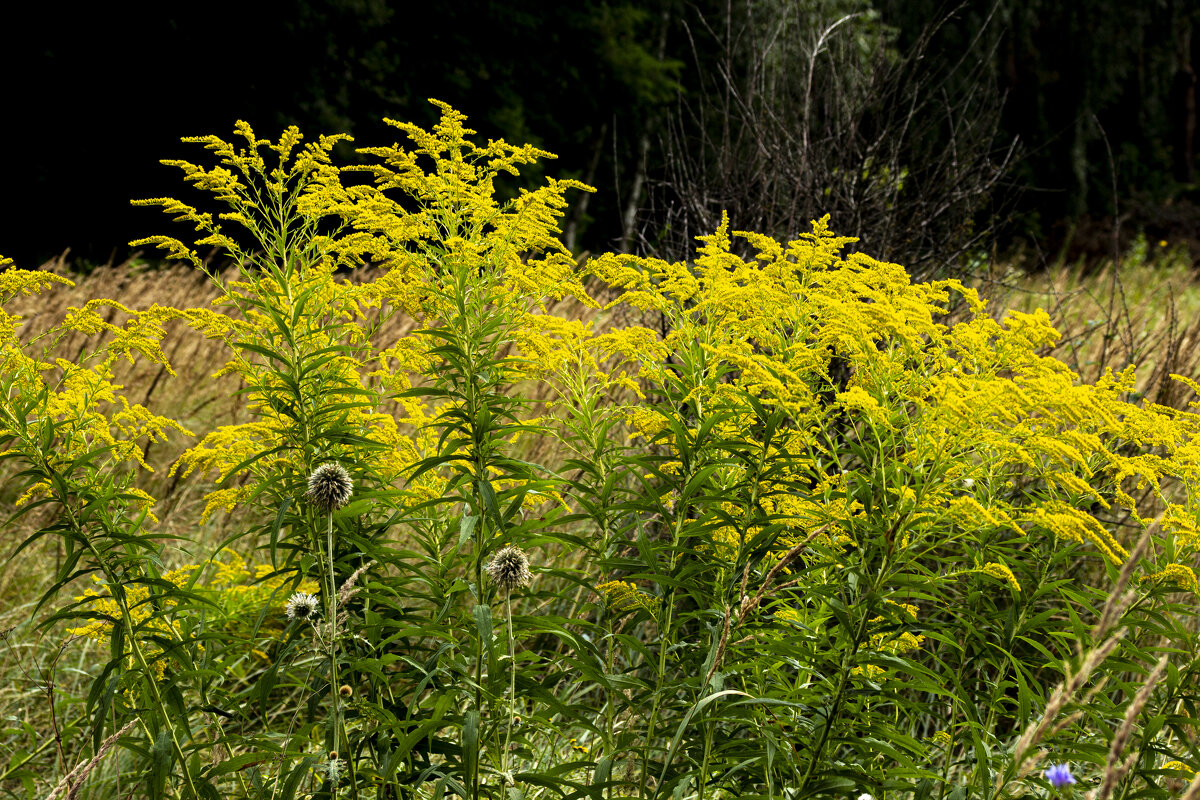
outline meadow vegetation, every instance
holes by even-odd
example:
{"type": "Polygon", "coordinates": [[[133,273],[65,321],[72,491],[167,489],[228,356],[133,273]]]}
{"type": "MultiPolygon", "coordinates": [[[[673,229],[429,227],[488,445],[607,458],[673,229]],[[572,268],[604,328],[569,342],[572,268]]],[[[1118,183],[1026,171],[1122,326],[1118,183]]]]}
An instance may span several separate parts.
{"type": "MultiPolygon", "coordinates": [[[[1191,293],[1168,314],[1145,287],[1170,248],[1143,244],[1120,272],[1048,286],[992,271],[975,286],[951,279],[914,283],[903,267],[852,253],[824,219],[790,243],[720,224],[688,263],[609,253],[579,263],[558,240],[566,190],[586,186],[552,179],[501,201],[495,188],[549,153],[476,138],[461,114],[442,104],[433,129],[392,122],[409,144],[362,148],[367,166],[339,166],[331,154],[342,137],[262,139],[241,123],[232,142],[201,136],[204,163],[172,161],[209,206],[151,198],[195,235],[146,239],[183,266],[71,281],[58,271],[0,270],[0,442],[8,565],[0,790],[13,797],[362,798],[1012,798],[1075,792],[1097,798],[1196,796],[1197,595],[1200,453],[1191,293]],[[1087,308],[1095,282],[1125,287],[1119,306],[1087,308]]],[[[1169,276],[1195,289],[1182,266],[1169,276]]]]}

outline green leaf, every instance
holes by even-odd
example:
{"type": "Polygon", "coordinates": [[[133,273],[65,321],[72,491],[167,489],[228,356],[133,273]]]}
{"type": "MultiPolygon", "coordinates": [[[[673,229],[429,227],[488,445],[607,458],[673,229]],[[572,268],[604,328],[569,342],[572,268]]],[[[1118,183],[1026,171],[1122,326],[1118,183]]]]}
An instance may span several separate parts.
{"type": "Polygon", "coordinates": [[[490,606],[478,604],[474,606],[473,613],[481,644],[482,652],[491,660],[493,641],[493,626],[491,610],[490,606]]]}
{"type": "Polygon", "coordinates": [[[477,489],[487,512],[491,519],[498,525],[502,522],[499,511],[495,492],[491,484],[491,481],[485,478],[479,478],[476,482],[477,489]]]}
{"type": "Polygon", "coordinates": [[[170,775],[174,757],[170,730],[164,727],[159,733],[155,740],[151,753],[151,769],[148,779],[148,795],[155,800],[165,796],[165,788],[167,780],[170,775]]]}
{"type": "Polygon", "coordinates": [[[471,538],[474,530],[478,521],[478,516],[474,515],[463,514],[460,519],[458,546],[461,549],[471,538]]]}
{"type": "Polygon", "coordinates": [[[260,712],[265,718],[269,712],[269,703],[270,697],[278,681],[278,670],[280,665],[280,661],[273,661],[258,680],[255,685],[255,692],[258,698],[260,712]]]}
{"type": "Polygon", "coordinates": [[[276,361],[282,364],[287,364],[287,358],[282,354],[264,345],[241,341],[236,341],[231,343],[233,347],[244,350],[247,350],[262,355],[270,360],[276,361]]]}
{"type": "Polygon", "coordinates": [[[610,780],[612,761],[612,756],[606,755],[599,759],[596,763],[591,786],[596,790],[606,788],[610,780]]]}
{"type": "Polygon", "coordinates": [[[477,709],[472,709],[465,712],[462,732],[463,750],[463,758],[466,776],[475,775],[478,768],[479,742],[479,713],[477,709]]]}
{"type": "Polygon", "coordinates": [[[307,755],[293,767],[283,785],[283,790],[280,796],[280,800],[295,800],[298,789],[301,783],[315,765],[317,760],[315,756],[307,755]]]}
{"type": "Polygon", "coordinates": [[[747,693],[732,689],[726,689],[709,695],[690,707],[679,725],[666,754],[660,773],[659,780],[660,785],[664,782],[669,768],[692,719],[697,714],[710,704],[723,697],[730,695],[737,695],[745,697],[750,697],[747,693]]]}

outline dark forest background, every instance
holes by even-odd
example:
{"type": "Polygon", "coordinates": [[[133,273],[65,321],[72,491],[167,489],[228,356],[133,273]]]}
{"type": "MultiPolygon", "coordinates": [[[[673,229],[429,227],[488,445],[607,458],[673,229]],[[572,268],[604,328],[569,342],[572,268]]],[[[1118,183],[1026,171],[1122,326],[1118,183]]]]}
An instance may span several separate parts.
{"type": "Polygon", "coordinates": [[[134,11],[115,5],[22,5],[29,15],[0,29],[4,48],[0,252],[32,267],[68,248],[86,265],[124,259],[128,240],[163,230],[161,217],[129,205],[130,198],[186,194],[177,171],[157,164],[160,158],[201,158],[180,136],[231,132],[235,119],[246,119],[266,138],[295,123],[307,134],[349,132],[364,146],[397,140],[381,117],[431,124],[430,96],[463,110],[483,136],[535,143],[561,157],[542,168],[559,177],[578,177],[599,190],[577,200],[564,229],[574,251],[620,249],[686,258],[696,234],[710,231],[726,208],[735,227],[791,237],[828,211],[834,231],[862,237],[861,248],[928,275],[1015,247],[1043,262],[1111,253],[1114,229],[1190,245],[1200,241],[1196,116],[1199,4],[1193,0],[967,0],[959,5],[923,0],[667,0],[447,2],[419,7],[376,0],[310,0],[283,4],[187,3],[134,11]]]}

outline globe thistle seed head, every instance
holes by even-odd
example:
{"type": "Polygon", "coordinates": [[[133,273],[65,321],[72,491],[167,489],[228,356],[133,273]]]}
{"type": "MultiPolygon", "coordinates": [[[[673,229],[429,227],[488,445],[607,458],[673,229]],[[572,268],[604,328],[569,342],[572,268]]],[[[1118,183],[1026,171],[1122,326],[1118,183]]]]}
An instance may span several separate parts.
{"type": "Polygon", "coordinates": [[[342,508],[349,502],[353,491],[353,483],[347,471],[338,463],[326,463],[316,468],[308,479],[306,497],[319,511],[328,512],[342,508]]]}
{"type": "Polygon", "coordinates": [[[289,598],[285,606],[285,612],[289,620],[299,619],[306,620],[317,616],[319,609],[319,601],[316,595],[302,592],[296,592],[289,598]]]}
{"type": "Polygon", "coordinates": [[[513,546],[507,546],[497,552],[485,568],[489,576],[496,585],[502,589],[508,590],[529,585],[532,579],[532,575],[529,569],[529,560],[525,553],[520,548],[513,546]]]}

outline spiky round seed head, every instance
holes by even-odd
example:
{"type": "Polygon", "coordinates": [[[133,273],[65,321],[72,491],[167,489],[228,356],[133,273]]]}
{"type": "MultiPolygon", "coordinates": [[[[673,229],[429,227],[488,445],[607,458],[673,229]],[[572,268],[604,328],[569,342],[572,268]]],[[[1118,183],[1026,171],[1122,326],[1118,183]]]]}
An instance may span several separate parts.
{"type": "Polygon", "coordinates": [[[532,579],[532,575],[529,569],[529,560],[525,553],[519,548],[515,546],[507,546],[498,551],[486,566],[486,570],[489,576],[496,585],[502,589],[508,590],[529,585],[532,579]]]}
{"type": "Polygon", "coordinates": [[[299,619],[304,620],[314,618],[319,612],[319,602],[317,596],[302,592],[296,592],[289,598],[285,606],[285,611],[289,620],[299,619]]]}
{"type": "Polygon", "coordinates": [[[350,698],[353,694],[353,690],[351,686],[344,684],[339,687],[339,696],[343,698],[350,698]]]}
{"type": "Polygon", "coordinates": [[[327,512],[342,508],[349,502],[353,491],[353,483],[347,471],[338,463],[326,463],[316,468],[308,479],[307,499],[320,511],[327,512]]]}

